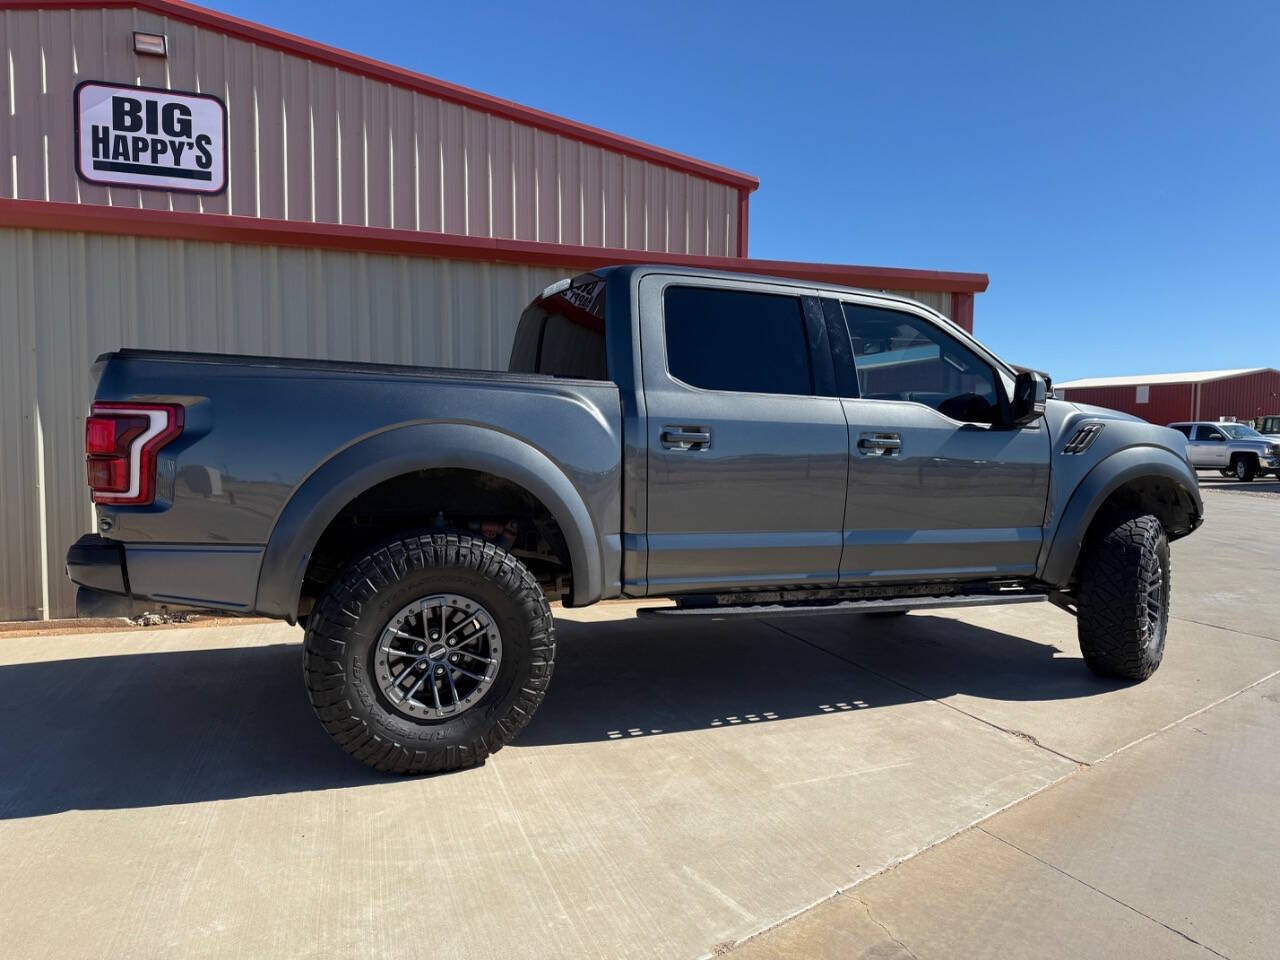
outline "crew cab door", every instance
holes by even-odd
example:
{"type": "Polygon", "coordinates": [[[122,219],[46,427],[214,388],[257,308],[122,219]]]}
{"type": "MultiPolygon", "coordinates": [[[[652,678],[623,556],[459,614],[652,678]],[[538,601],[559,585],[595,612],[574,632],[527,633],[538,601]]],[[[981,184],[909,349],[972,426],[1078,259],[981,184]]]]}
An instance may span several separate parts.
{"type": "Polygon", "coordinates": [[[817,299],[784,285],[648,274],[640,282],[641,350],[647,421],[647,577],[649,594],[768,585],[837,583],[847,471],[847,430],[841,404],[831,387],[830,357],[817,299]]]}
{"type": "Polygon", "coordinates": [[[1043,418],[1027,426],[1004,426],[1012,380],[977,349],[928,315],[899,302],[867,297],[823,301],[849,430],[850,460],[841,583],[935,579],[982,579],[1033,574],[1041,542],[1049,486],[1050,437],[1043,418]]]}
{"type": "Polygon", "coordinates": [[[1195,424],[1193,428],[1190,442],[1188,444],[1188,458],[1195,467],[1226,468],[1229,461],[1227,453],[1228,444],[1226,434],[1216,427],[1208,424],[1195,424]]]}

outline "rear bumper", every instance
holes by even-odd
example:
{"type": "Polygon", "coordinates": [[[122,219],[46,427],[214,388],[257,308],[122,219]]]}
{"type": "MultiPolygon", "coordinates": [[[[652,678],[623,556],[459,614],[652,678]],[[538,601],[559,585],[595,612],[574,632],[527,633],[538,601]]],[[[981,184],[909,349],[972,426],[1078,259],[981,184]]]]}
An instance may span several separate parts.
{"type": "Polygon", "coordinates": [[[94,534],[87,534],[78,539],[68,550],[66,561],[66,571],[70,580],[80,586],[106,593],[129,595],[129,589],[124,547],[120,543],[106,539],[94,534]]]}
{"type": "Polygon", "coordinates": [[[255,545],[209,544],[122,543],[93,535],[84,535],[69,548],[66,561],[68,579],[88,591],[130,597],[156,605],[213,609],[236,613],[247,613],[253,610],[263,547],[255,545]]]}
{"type": "Polygon", "coordinates": [[[76,616],[81,617],[129,617],[135,614],[134,600],[129,596],[126,556],[123,545],[94,535],[84,535],[69,548],[66,559],[67,576],[79,587],[76,597],[76,616]]]}

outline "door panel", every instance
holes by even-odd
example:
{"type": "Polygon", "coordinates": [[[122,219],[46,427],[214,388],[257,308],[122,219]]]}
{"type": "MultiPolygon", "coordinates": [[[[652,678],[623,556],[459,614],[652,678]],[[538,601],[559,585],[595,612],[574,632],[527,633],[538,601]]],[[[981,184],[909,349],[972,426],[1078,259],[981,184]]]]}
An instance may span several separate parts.
{"type": "Polygon", "coordinates": [[[1226,436],[1215,428],[1207,425],[1198,425],[1193,428],[1193,439],[1188,445],[1189,458],[1196,467],[1225,468],[1228,464],[1226,436]]]}
{"type": "Polygon", "coordinates": [[[1004,378],[976,343],[966,342],[922,310],[868,298],[824,305],[833,339],[840,334],[830,323],[841,314],[856,381],[844,403],[850,438],[850,462],[841,583],[925,579],[977,579],[1034,574],[1049,490],[1050,438],[1043,419],[1025,427],[1004,426],[1011,378],[1004,378]]]}
{"type": "Polygon", "coordinates": [[[855,399],[843,401],[852,439],[841,582],[1029,575],[1034,572],[1041,541],[1048,489],[1050,452],[1048,430],[1042,423],[1020,428],[958,423],[919,403],[855,399]],[[898,444],[886,450],[859,443],[863,438],[889,437],[898,444]]]}
{"type": "MultiPolygon", "coordinates": [[[[648,319],[643,327],[642,358],[647,414],[648,464],[648,588],[650,594],[743,587],[837,582],[842,540],[848,456],[847,428],[839,398],[732,390],[753,362],[752,345],[769,341],[741,302],[728,298],[707,300],[707,310],[728,311],[734,344],[722,353],[703,344],[703,315],[689,315],[690,303],[682,305],[690,327],[672,332],[678,354],[668,361],[666,324],[651,321],[662,312],[666,287],[690,287],[691,279],[649,276],[641,282],[641,303],[648,319]],[[715,383],[724,389],[703,389],[671,375],[671,365],[687,377],[715,383]],[[731,370],[715,364],[733,362],[731,370]]],[[[750,288],[759,293],[800,301],[794,289],[763,284],[750,288]]],[[[741,293],[743,284],[698,280],[697,287],[741,293]]],[[[794,357],[777,357],[776,363],[794,372],[794,357]]],[[[786,306],[779,322],[792,323],[791,307],[786,306]]]]}

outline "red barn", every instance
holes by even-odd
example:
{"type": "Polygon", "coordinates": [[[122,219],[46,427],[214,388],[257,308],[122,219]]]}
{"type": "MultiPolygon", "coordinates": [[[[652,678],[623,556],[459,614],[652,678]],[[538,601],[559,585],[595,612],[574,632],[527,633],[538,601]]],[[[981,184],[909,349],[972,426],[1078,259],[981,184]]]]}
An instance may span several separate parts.
{"type": "Polygon", "coordinates": [[[1080,379],[1054,386],[1057,396],[1075,402],[1101,406],[1132,414],[1158,424],[1191,420],[1216,420],[1226,417],[1248,422],[1267,415],[1280,414],[1280,371],[1273,368],[1248,368],[1210,371],[1080,379]]]}

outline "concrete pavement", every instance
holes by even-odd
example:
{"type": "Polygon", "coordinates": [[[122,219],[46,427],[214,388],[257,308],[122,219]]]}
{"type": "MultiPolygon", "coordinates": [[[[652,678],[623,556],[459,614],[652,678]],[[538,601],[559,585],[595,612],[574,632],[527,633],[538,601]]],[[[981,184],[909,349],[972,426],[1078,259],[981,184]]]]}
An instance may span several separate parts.
{"type": "Polygon", "coordinates": [[[1150,682],[1130,686],[1093,679],[1080,662],[1071,618],[1047,604],[925,614],[889,621],[858,617],[649,625],[622,604],[563,613],[553,691],[523,737],[479,769],[435,778],[386,780],[352,763],[324,738],[301,693],[299,632],[278,624],[14,639],[0,641],[0,852],[0,923],[8,957],[697,957],[735,949],[745,956],[1107,956],[1106,947],[1140,956],[1264,956],[1275,951],[1274,888],[1252,878],[1280,851],[1257,835],[1275,820],[1276,679],[1280,664],[1279,556],[1258,535],[1276,527],[1275,501],[1210,491],[1206,529],[1174,547],[1176,600],[1166,663],[1150,682]],[[1246,596],[1238,605],[1220,602],[1223,591],[1246,596]]]}

